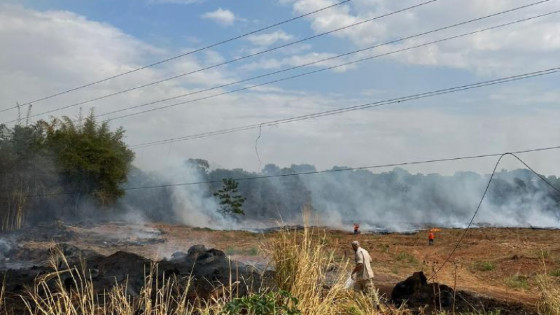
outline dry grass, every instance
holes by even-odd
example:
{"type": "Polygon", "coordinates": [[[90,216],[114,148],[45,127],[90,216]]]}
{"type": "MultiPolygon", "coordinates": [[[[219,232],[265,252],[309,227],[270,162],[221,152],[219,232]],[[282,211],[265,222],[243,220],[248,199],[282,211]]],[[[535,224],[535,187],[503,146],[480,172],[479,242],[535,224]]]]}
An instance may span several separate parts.
{"type": "MultiPolygon", "coordinates": [[[[311,315],[350,314],[374,314],[378,313],[376,306],[378,299],[377,292],[371,297],[345,289],[345,285],[349,275],[348,270],[348,262],[335,263],[334,252],[327,249],[325,234],[311,228],[306,224],[302,232],[288,229],[283,230],[277,237],[270,240],[266,243],[263,251],[269,255],[274,264],[275,272],[275,281],[280,289],[288,292],[299,301],[298,308],[302,313],[311,315]]],[[[304,210],[304,222],[309,222],[309,218],[304,210]]]]}
{"type": "Polygon", "coordinates": [[[545,273],[537,276],[537,284],[541,295],[538,303],[537,307],[539,314],[548,315],[560,315],[560,283],[547,274],[545,273]]]}
{"type": "MultiPolygon", "coordinates": [[[[54,271],[38,278],[35,284],[22,298],[26,306],[26,314],[31,315],[111,315],[115,314],[134,315],[225,315],[228,304],[240,300],[233,296],[232,283],[224,290],[222,295],[211,300],[189,299],[190,278],[159,277],[157,264],[152,265],[145,279],[145,284],[138,297],[131,297],[125,284],[116,284],[110,291],[101,293],[95,290],[92,279],[88,275],[85,266],[71,266],[59,249],[53,253],[50,263],[54,271]]],[[[295,300],[285,299],[288,307],[297,309],[299,314],[309,315],[370,314],[411,314],[408,310],[381,305],[381,311],[377,309],[378,295],[367,296],[345,288],[350,266],[348,261],[335,261],[332,246],[327,246],[325,232],[312,228],[306,227],[299,231],[286,229],[267,239],[262,247],[263,253],[267,254],[276,270],[274,292],[286,292],[295,300]]],[[[537,278],[541,297],[538,307],[539,313],[560,315],[560,287],[557,280],[545,273],[537,278]]],[[[0,314],[8,314],[4,300],[4,286],[0,291],[0,314]]],[[[255,302],[264,292],[256,292],[250,297],[256,297],[255,302]]],[[[283,312],[259,313],[260,314],[288,314],[283,312]]],[[[258,314],[253,312],[245,312],[249,314],[258,314]]]]}
{"type": "MultiPolygon", "coordinates": [[[[95,290],[92,279],[87,274],[85,265],[79,267],[71,266],[58,248],[53,254],[50,264],[54,271],[39,277],[34,285],[22,298],[26,307],[26,313],[32,315],[114,315],[161,315],[165,314],[180,315],[214,315],[225,314],[227,304],[239,300],[231,295],[232,290],[224,290],[223,296],[205,302],[199,299],[189,300],[187,294],[191,279],[179,279],[175,277],[159,278],[157,264],[152,265],[139,296],[133,298],[128,294],[126,284],[117,284],[108,292],[101,294],[95,290]]],[[[270,254],[277,272],[275,279],[278,292],[287,292],[290,297],[286,306],[292,309],[297,308],[297,314],[325,314],[378,314],[376,306],[377,296],[368,296],[346,289],[345,285],[348,275],[347,262],[334,263],[333,253],[328,251],[325,245],[324,238],[312,229],[306,228],[302,231],[284,230],[262,247],[270,254]]],[[[283,312],[273,312],[272,314],[287,314],[283,312]]],[[[3,291],[0,291],[0,300],[3,296],[3,291]]],[[[263,293],[252,293],[256,296],[263,293]]]]}
{"type": "Polygon", "coordinates": [[[190,278],[185,280],[184,286],[180,285],[180,280],[175,277],[165,278],[160,282],[158,276],[158,268],[155,263],[150,267],[150,271],[145,279],[145,284],[138,297],[132,298],[128,293],[127,284],[117,284],[109,291],[99,295],[94,289],[93,282],[90,277],[86,276],[85,268],[77,268],[70,265],[60,250],[56,249],[51,259],[50,263],[54,271],[38,278],[33,288],[22,298],[26,306],[27,314],[36,315],[111,315],[115,314],[124,315],[164,315],[217,314],[220,308],[220,304],[213,305],[209,302],[204,302],[199,300],[191,301],[187,300],[187,294],[190,284],[190,278]],[[63,266],[62,270],[58,266],[63,266]]]}

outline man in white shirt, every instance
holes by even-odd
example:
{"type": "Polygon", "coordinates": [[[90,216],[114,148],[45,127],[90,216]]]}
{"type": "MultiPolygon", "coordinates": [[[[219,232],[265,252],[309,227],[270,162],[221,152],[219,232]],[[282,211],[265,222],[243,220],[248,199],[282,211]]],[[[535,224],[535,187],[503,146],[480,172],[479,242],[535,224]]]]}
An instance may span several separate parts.
{"type": "Polygon", "coordinates": [[[372,260],[369,254],[365,249],[361,248],[358,241],[352,241],[352,247],[355,252],[355,261],[356,265],[352,272],[351,278],[355,281],[354,289],[362,292],[369,295],[373,293],[374,289],[373,279],[374,275],[371,265],[372,260]]]}

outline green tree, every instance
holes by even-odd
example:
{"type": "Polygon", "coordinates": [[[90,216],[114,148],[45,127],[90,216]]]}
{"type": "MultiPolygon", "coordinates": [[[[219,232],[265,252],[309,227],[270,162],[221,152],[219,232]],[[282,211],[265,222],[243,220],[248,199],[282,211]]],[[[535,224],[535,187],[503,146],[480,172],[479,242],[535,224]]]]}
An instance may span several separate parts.
{"type": "Polygon", "coordinates": [[[222,188],[213,195],[219,199],[220,208],[218,210],[223,216],[235,214],[246,215],[242,208],[244,201],[247,199],[238,193],[238,182],[231,178],[229,179],[222,179],[223,184],[222,188]]]}
{"type": "Polygon", "coordinates": [[[98,125],[92,112],[83,122],[77,125],[67,117],[60,119],[54,119],[49,123],[44,121],[39,122],[46,131],[46,145],[53,153],[65,190],[77,195],[76,203],[83,196],[90,196],[101,205],[109,205],[113,203],[120,197],[124,195],[124,191],[120,186],[127,181],[127,174],[130,169],[134,154],[123,141],[124,129],[120,128],[113,132],[105,121],[98,125]]]}
{"type": "Polygon", "coordinates": [[[44,193],[50,187],[51,181],[55,180],[54,167],[49,158],[49,154],[44,147],[44,135],[42,129],[36,126],[23,126],[17,125],[11,129],[4,125],[0,125],[0,230],[6,231],[20,228],[26,219],[26,209],[31,205],[29,195],[44,193]]]}

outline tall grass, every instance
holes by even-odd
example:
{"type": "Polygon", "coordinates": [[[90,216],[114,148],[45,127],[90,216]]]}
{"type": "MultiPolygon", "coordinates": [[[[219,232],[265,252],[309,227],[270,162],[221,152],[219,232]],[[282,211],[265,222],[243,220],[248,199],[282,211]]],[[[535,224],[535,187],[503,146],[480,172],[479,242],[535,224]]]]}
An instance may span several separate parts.
{"type": "MultiPolygon", "coordinates": [[[[158,266],[154,263],[145,277],[145,283],[138,296],[130,297],[126,283],[115,284],[109,291],[100,293],[95,290],[92,279],[86,271],[85,265],[77,267],[70,264],[60,249],[56,249],[50,261],[53,272],[40,276],[35,283],[22,298],[25,305],[26,313],[30,315],[112,315],[116,314],[131,315],[210,315],[231,314],[227,310],[240,299],[233,296],[232,284],[220,295],[205,301],[188,295],[191,278],[181,279],[174,277],[159,277],[158,266]]],[[[237,304],[265,301],[271,297],[281,297],[282,310],[297,309],[297,314],[313,315],[356,314],[378,314],[376,306],[377,296],[368,296],[346,289],[345,285],[348,275],[348,262],[336,263],[332,252],[327,249],[324,237],[316,230],[307,227],[302,231],[284,230],[265,244],[263,248],[269,255],[276,271],[271,295],[263,295],[263,291],[251,293],[250,297],[237,304]]],[[[257,314],[250,311],[250,306],[244,309],[244,314],[257,314]]],[[[269,314],[289,314],[282,311],[269,314]]]]}
{"type": "Polygon", "coordinates": [[[130,297],[126,283],[115,285],[109,292],[97,293],[94,287],[92,279],[86,275],[85,268],[78,268],[70,265],[60,250],[57,249],[51,259],[50,264],[54,271],[38,278],[34,286],[22,298],[26,308],[27,314],[36,315],[162,315],[191,315],[216,314],[220,311],[221,303],[211,303],[195,299],[191,301],[187,298],[191,279],[187,278],[183,284],[177,277],[172,277],[159,279],[157,265],[153,264],[145,278],[145,284],[137,297],[130,297]],[[62,270],[59,266],[63,266],[62,270]]]}
{"type": "Polygon", "coordinates": [[[0,231],[5,232],[14,231],[20,229],[23,225],[25,217],[24,209],[26,202],[26,193],[22,190],[16,190],[7,195],[4,206],[0,211],[0,231]]]}
{"type": "Polygon", "coordinates": [[[545,272],[537,277],[537,283],[540,293],[540,298],[537,304],[537,309],[539,314],[546,315],[560,315],[560,283],[554,279],[545,272]]]}
{"type": "MultiPolygon", "coordinates": [[[[376,306],[378,299],[377,292],[372,296],[368,296],[349,290],[344,286],[349,275],[348,268],[348,261],[336,263],[334,259],[334,252],[328,250],[326,246],[325,235],[317,230],[305,224],[303,231],[287,229],[282,230],[277,236],[266,243],[263,249],[270,257],[274,265],[275,273],[274,279],[279,289],[288,292],[299,301],[298,308],[303,314],[313,315],[356,314],[374,314],[378,313],[376,306]]],[[[309,222],[308,218],[304,218],[304,222],[309,222]]]]}
{"type": "MultiPolygon", "coordinates": [[[[332,251],[327,246],[324,232],[307,226],[301,231],[285,229],[267,240],[263,246],[263,252],[268,255],[276,271],[272,287],[263,287],[257,292],[251,292],[249,296],[241,298],[234,296],[232,288],[236,284],[231,281],[221,292],[206,301],[188,294],[192,278],[161,277],[157,264],[152,264],[146,274],[144,285],[137,296],[131,296],[126,283],[117,283],[109,290],[103,293],[96,290],[84,264],[77,267],[68,262],[59,248],[55,250],[50,261],[53,272],[39,276],[34,285],[21,297],[25,305],[25,314],[30,315],[204,315],[228,315],[239,314],[284,315],[291,314],[314,315],[344,315],[389,314],[393,315],[412,314],[404,306],[399,309],[382,305],[380,311],[377,307],[378,303],[378,295],[367,296],[346,288],[345,284],[351,267],[348,261],[337,262],[332,251]],[[257,311],[263,309],[274,309],[269,312],[257,311]],[[298,310],[293,312],[287,310],[298,310]]],[[[538,313],[545,315],[560,315],[560,287],[554,278],[545,273],[536,279],[541,296],[538,306],[538,313]]],[[[4,298],[5,290],[3,285],[0,291],[0,314],[16,315],[8,312],[4,298]]]]}

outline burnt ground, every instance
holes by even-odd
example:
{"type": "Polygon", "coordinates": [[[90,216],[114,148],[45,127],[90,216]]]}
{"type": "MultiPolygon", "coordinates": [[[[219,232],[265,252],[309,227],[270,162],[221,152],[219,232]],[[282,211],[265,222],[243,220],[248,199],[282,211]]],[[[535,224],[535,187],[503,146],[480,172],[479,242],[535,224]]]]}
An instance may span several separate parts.
{"type": "MultiPolygon", "coordinates": [[[[122,259],[135,261],[138,266],[154,261],[171,260],[172,254],[179,251],[186,253],[191,246],[201,244],[218,249],[231,259],[263,269],[267,267],[267,261],[260,249],[267,238],[274,236],[275,232],[255,233],[243,231],[220,231],[165,224],[134,224],[119,222],[101,224],[67,225],[61,223],[41,226],[3,235],[0,241],[0,269],[19,269],[30,278],[41,272],[48,259],[49,249],[55,242],[67,244],[70,256],[79,254],[90,258],[90,264],[103,275],[114,277],[130,271],[117,269],[122,259]]],[[[484,310],[501,309],[503,314],[521,314],[534,312],[539,293],[536,284],[536,276],[544,272],[560,275],[560,230],[482,228],[471,230],[449,263],[434,277],[435,281],[457,289],[457,306],[465,310],[484,310]]],[[[338,258],[351,257],[350,241],[357,239],[369,251],[374,261],[375,282],[381,293],[388,299],[395,285],[417,271],[423,271],[429,280],[454,247],[463,230],[455,229],[445,229],[437,233],[435,246],[427,246],[427,232],[400,234],[361,234],[356,236],[344,231],[317,229],[317,233],[326,236],[327,246],[333,250],[338,258]]],[[[184,262],[177,262],[178,265],[168,265],[170,272],[185,273],[184,262]]],[[[144,268],[137,267],[136,272],[144,272],[144,268]]]]}

